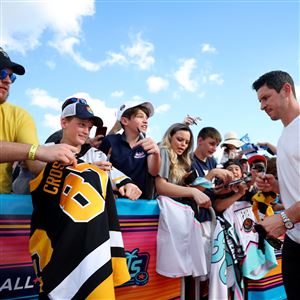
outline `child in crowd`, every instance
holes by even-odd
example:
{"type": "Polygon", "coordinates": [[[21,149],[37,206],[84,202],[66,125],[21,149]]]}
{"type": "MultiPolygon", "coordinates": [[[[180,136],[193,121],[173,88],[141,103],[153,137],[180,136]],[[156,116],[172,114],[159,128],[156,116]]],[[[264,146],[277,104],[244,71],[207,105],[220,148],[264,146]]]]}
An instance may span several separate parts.
{"type": "MultiPolygon", "coordinates": [[[[61,124],[63,131],[63,136],[61,142],[73,145],[78,148],[78,152],[77,157],[86,162],[94,164],[103,170],[110,172],[110,178],[112,182],[113,189],[119,192],[122,197],[126,197],[132,200],[138,199],[141,194],[141,190],[133,183],[131,179],[116,168],[107,160],[107,156],[101,151],[85,143],[89,135],[91,127],[90,119],[84,119],[86,111],[90,112],[90,108],[84,99],[70,98],[65,101],[65,107],[62,112],[61,120],[61,124]],[[76,101],[75,104],[71,102],[76,101]]],[[[95,126],[100,127],[104,124],[101,119],[97,117],[99,121],[95,126]]]]}
{"type": "Polygon", "coordinates": [[[192,275],[195,277],[202,276],[207,276],[209,269],[210,246],[207,246],[211,233],[209,228],[205,228],[199,223],[198,214],[198,209],[204,207],[210,207],[211,203],[209,197],[196,188],[184,185],[184,179],[191,166],[191,160],[190,156],[193,149],[193,135],[190,129],[187,125],[180,123],[176,123],[169,127],[163,137],[160,147],[160,152],[162,161],[159,173],[155,180],[157,192],[160,196],[158,198],[158,203],[160,210],[157,243],[157,256],[156,269],[159,274],[169,277],[180,277],[192,275]]]}
{"type": "Polygon", "coordinates": [[[159,149],[156,143],[150,138],[145,137],[148,126],[148,118],[154,114],[154,110],[153,105],[149,102],[145,102],[134,106],[126,105],[122,105],[118,113],[117,119],[121,124],[124,131],[123,134],[114,134],[106,136],[103,140],[99,149],[103,151],[108,156],[111,163],[122,172],[131,177],[133,181],[142,191],[141,199],[153,199],[154,195],[154,178],[158,173],[160,166],[160,158],[159,149]]]}
{"type": "MultiPolygon", "coordinates": [[[[63,132],[62,142],[75,146],[78,150],[79,155],[77,166],[64,166],[57,162],[47,164],[41,173],[30,184],[33,206],[33,211],[31,223],[30,245],[29,247],[35,270],[40,282],[40,299],[114,299],[114,287],[122,284],[130,279],[126,261],[122,237],[120,230],[113,192],[107,172],[94,165],[85,162],[94,162],[101,158],[103,154],[96,149],[91,148],[86,153],[82,153],[82,146],[85,142],[93,125],[102,126],[102,120],[94,115],[84,99],[71,98],[67,100],[69,104],[62,110],[61,121],[63,132]]],[[[125,194],[132,188],[123,184],[125,194]]],[[[111,169],[111,165],[104,163],[104,169],[111,169]]],[[[123,183],[124,178],[117,183],[123,183]]],[[[138,198],[140,193],[133,197],[138,198]]]]}
{"type": "Polygon", "coordinates": [[[214,239],[211,270],[209,295],[211,299],[230,299],[231,293],[234,293],[234,299],[244,299],[243,282],[243,277],[254,279],[260,279],[269,271],[277,265],[274,250],[266,241],[260,238],[258,233],[253,231],[255,219],[252,209],[251,199],[254,194],[248,190],[247,182],[251,183],[251,178],[244,178],[241,166],[239,160],[229,160],[224,164],[224,168],[232,172],[234,176],[234,180],[245,180],[232,185],[230,183],[217,195],[213,205],[218,214],[217,220],[217,224],[214,235],[214,239]]]}
{"type": "MultiPolygon", "coordinates": [[[[221,135],[218,130],[212,127],[203,127],[199,132],[197,138],[197,146],[193,154],[192,159],[192,169],[197,171],[199,177],[204,177],[208,180],[217,182],[216,177],[220,181],[225,183],[234,179],[232,173],[217,166],[217,161],[213,156],[216,151],[218,146],[222,140],[221,135]]],[[[211,212],[207,209],[202,208],[199,212],[199,219],[203,226],[211,226],[212,217],[211,216],[211,212]]],[[[202,295],[208,294],[208,282],[201,281],[201,285],[200,290],[202,295]]],[[[214,192],[210,189],[205,189],[203,192],[210,197],[211,202],[215,199],[214,192]]],[[[193,286],[195,282],[190,276],[185,278],[186,286],[193,286]]],[[[207,247],[211,247],[210,243],[207,247]]],[[[190,290],[194,290],[191,287],[190,290]]]]}
{"type": "MultiPolygon", "coordinates": [[[[87,163],[91,163],[108,172],[111,180],[114,191],[124,197],[134,200],[138,199],[141,194],[141,190],[134,184],[130,178],[111,165],[111,162],[107,162],[107,157],[103,152],[85,143],[88,137],[91,129],[91,119],[96,120],[95,126],[100,127],[103,125],[102,120],[98,117],[93,116],[93,114],[85,99],[73,97],[66,100],[62,106],[61,124],[62,130],[61,138],[57,143],[65,143],[77,147],[78,151],[76,156],[87,163]]],[[[33,179],[28,176],[24,178],[24,172],[20,172],[19,176],[16,179],[13,184],[14,192],[19,194],[27,192],[29,180],[33,179]]]]}
{"type": "Polygon", "coordinates": [[[196,149],[193,154],[192,168],[198,171],[199,176],[204,177],[211,181],[216,177],[220,178],[224,182],[230,182],[233,178],[232,173],[220,168],[217,168],[217,162],[213,155],[216,151],[218,146],[222,139],[220,134],[218,130],[212,127],[204,127],[199,131],[197,138],[197,145],[196,149]]]}
{"type": "Polygon", "coordinates": [[[235,132],[227,132],[224,137],[224,141],[221,146],[222,149],[223,147],[223,155],[221,159],[220,163],[223,164],[229,159],[240,159],[242,156],[242,152],[239,151],[241,146],[244,144],[237,136],[235,132]]]}

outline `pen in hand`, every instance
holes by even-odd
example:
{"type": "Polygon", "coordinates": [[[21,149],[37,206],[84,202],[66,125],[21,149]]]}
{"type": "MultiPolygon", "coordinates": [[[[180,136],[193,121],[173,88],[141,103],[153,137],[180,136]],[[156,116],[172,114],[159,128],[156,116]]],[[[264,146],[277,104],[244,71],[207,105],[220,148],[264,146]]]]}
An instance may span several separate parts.
{"type": "Polygon", "coordinates": [[[137,128],[138,134],[139,132],[139,137],[140,139],[144,139],[145,138],[145,134],[138,129],[140,128],[137,128]]]}
{"type": "Polygon", "coordinates": [[[106,161],[109,162],[111,157],[112,152],[112,148],[110,148],[107,154],[106,161]]]}

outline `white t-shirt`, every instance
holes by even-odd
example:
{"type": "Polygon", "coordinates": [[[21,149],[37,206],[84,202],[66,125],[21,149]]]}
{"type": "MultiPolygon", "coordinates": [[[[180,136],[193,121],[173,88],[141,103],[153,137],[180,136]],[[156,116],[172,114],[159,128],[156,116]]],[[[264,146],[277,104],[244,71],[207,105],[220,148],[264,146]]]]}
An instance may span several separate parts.
{"type": "MultiPolygon", "coordinates": [[[[300,115],[289,124],[283,130],[277,146],[277,168],[279,183],[280,193],[282,201],[286,209],[287,209],[295,203],[300,201],[300,115]]],[[[294,225],[296,226],[292,229],[287,231],[288,236],[294,241],[300,244],[300,222],[294,225]]]]}

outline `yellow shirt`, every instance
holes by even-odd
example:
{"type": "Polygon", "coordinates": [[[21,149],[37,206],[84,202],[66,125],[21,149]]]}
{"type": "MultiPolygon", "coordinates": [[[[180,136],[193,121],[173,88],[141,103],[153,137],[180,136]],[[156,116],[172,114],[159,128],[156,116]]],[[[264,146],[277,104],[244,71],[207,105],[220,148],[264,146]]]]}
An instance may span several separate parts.
{"type": "MultiPolygon", "coordinates": [[[[16,142],[23,143],[34,144],[38,144],[38,140],[37,133],[34,121],[27,111],[19,107],[6,102],[0,105],[0,141],[16,142]]],[[[0,163],[0,194],[6,193],[11,193],[12,175],[12,163],[0,163]]],[[[0,156],[1,154],[1,148],[0,150],[0,156]]]]}

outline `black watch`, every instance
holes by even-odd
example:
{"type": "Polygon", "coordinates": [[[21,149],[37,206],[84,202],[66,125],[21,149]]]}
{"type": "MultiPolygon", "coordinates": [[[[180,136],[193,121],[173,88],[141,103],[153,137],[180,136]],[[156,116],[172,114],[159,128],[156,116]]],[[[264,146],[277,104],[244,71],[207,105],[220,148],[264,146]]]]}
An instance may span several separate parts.
{"type": "Polygon", "coordinates": [[[281,212],[280,215],[281,213],[282,220],[284,225],[287,230],[289,230],[293,228],[294,228],[294,224],[293,223],[288,217],[285,212],[281,212]]]}

